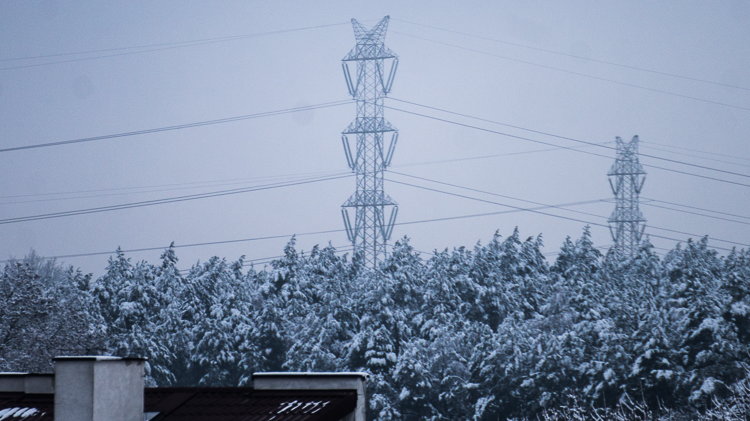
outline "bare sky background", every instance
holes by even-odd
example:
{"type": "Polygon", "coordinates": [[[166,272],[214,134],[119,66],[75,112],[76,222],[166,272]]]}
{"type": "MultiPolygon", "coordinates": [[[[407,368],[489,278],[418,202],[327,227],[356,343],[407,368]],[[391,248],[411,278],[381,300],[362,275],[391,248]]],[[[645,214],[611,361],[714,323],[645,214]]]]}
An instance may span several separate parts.
{"type": "MultiPolygon", "coordinates": [[[[388,106],[567,147],[585,146],[564,139],[449,114],[396,101],[403,100],[598,144],[639,134],[642,153],[728,171],[734,174],[642,157],[642,163],[720,179],[712,180],[650,167],[642,197],[724,212],[714,213],[680,206],[680,210],[713,215],[714,219],[652,206],[679,207],[657,202],[641,205],[650,234],[685,240],[689,235],[655,228],[712,236],[711,245],[723,248],[750,242],[750,146],[750,3],[744,1],[624,2],[575,1],[461,2],[159,1],[102,2],[0,1],[0,149],[162,127],[312,105],[348,99],[339,61],[355,43],[349,19],[355,17],[370,26],[386,14],[392,17],[386,43],[401,59],[388,106]]],[[[59,218],[11,223],[6,219],[297,180],[348,171],[338,134],[356,115],[352,104],[213,125],[37,149],[0,152],[0,257],[22,256],[32,249],[45,256],[155,247],[273,236],[281,238],[180,248],[182,268],[214,255],[255,259],[279,255],[290,234],[342,229],[339,205],[354,191],[354,179],[345,178],[204,199],[59,218]]],[[[556,204],[612,198],[606,176],[615,151],[589,146],[581,149],[610,156],[606,158],[546,146],[387,108],[386,116],[401,132],[391,170],[544,204],[556,204]]],[[[488,241],[496,229],[506,236],[518,225],[523,237],[543,233],[547,251],[554,255],[566,235],[578,237],[585,223],[526,212],[395,226],[394,239],[408,234],[417,250],[427,251],[488,241]]],[[[398,223],[506,210],[510,208],[386,181],[386,190],[400,205],[398,223]]],[[[538,205],[393,174],[388,179],[526,208],[538,205]]],[[[545,212],[604,225],[614,206],[610,201],[570,207],[589,216],[554,208],[545,212]]],[[[316,244],[348,245],[344,232],[300,236],[297,243],[306,250],[316,244]]],[[[96,274],[104,270],[107,254],[61,259],[96,274]]],[[[597,246],[612,243],[606,227],[591,227],[597,246]]],[[[133,258],[157,260],[159,250],[129,253],[133,258]]],[[[651,237],[657,247],[672,248],[676,241],[651,237]]]]}

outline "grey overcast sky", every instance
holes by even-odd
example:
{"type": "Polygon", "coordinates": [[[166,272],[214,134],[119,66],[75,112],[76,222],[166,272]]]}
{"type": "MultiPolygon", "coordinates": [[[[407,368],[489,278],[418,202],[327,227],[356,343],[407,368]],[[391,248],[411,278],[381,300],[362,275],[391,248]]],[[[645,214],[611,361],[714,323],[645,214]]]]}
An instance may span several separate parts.
{"type": "MultiPolygon", "coordinates": [[[[642,156],[642,163],[723,180],[712,180],[650,167],[643,191],[644,202],[641,207],[649,225],[647,233],[684,240],[690,236],[665,229],[716,237],[710,244],[723,248],[750,243],[750,146],[750,3],[746,1],[462,1],[72,1],[1,0],[0,5],[0,149],[163,127],[319,104],[348,99],[339,61],[355,43],[349,20],[354,17],[371,26],[386,14],[392,16],[386,43],[401,59],[388,106],[411,112],[386,109],[386,116],[401,132],[390,179],[524,208],[539,205],[407,177],[417,176],[544,204],[559,204],[612,198],[606,176],[614,153],[591,145],[580,149],[610,156],[605,158],[531,142],[416,115],[421,114],[567,147],[586,146],[572,141],[446,113],[398,101],[408,101],[556,135],[599,143],[640,135],[642,153],[735,173],[720,172],[642,156]],[[723,213],[684,207],[679,209],[714,217],[675,212],[675,203],[723,213]]],[[[0,152],[0,257],[22,256],[32,249],[45,256],[144,248],[273,236],[280,238],[180,248],[181,268],[214,255],[256,259],[280,254],[289,234],[342,229],[339,206],[354,190],[354,179],[346,178],[146,207],[12,223],[6,219],[292,181],[348,171],[338,135],[355,115],[353,103],[198,127],[43,148],[0,152]]],[[[488,241],[496,229],[508,236],[517,225],[523,237],[543,233],[547,253],[556,252],[566,235],[578,237],[585,223],[528,212],[514,213],[396,226],[393,238],[408,235],[417,249],[427,251],[488,241]]],[[[399,222],[502,211],[510,208],[386,181],[386,190],[400,205],[399,222]]],[[[571,206],[583,214],[552,208],[543,212],[604,224],[614,205],[601,202],[571,206]]],[[[318,244],[347,245],[341,231],[298,237],[302,249],[318,244]]],[[[103,270],[108,255],[60,259],[97,274],[103,270]]],[[[607,228],[592,226],[595,242],[603,247],[611,243],[607,228]]],[[[135,259],[157,260],[159,250],[128,253],[135,259]]],[[[672,248],[676,241],[651,237],[657,247],[672,248]]]]}

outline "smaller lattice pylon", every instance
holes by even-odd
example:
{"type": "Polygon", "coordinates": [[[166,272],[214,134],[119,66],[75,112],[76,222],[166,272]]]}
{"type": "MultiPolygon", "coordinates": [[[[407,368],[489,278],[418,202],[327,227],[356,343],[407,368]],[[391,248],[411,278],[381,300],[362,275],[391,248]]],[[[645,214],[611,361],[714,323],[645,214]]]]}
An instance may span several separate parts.
{"type": "Polygon", "coordinates": [[[616,160],[608,173],[609,183],[615,198],[615,209],[608,220],[610,230],[614,243],[612,249],[615,254],[622,258],[630,258],[635,257],[645,229],[645,219],[639,209],[639,196],[644,184],[646,174],[639,161],[638,150],[639,137],[634,135],[630,142],[623,141],[620,137],[616,137],[616,160]]]}

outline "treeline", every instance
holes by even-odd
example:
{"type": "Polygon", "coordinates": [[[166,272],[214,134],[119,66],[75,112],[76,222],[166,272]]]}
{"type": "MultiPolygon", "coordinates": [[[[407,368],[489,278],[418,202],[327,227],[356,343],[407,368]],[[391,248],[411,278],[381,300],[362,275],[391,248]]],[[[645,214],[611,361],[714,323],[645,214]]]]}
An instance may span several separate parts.
{"type": "Polygon", "coordinates": [[[173,247],[164,251],[158,264],[132,261],[119,251],[110,257],[105,273],[97,278],[32,256],[5,264],[0,281],[0,370],[48,371],[50,357],[61,354],[100,353],[148,357],[148,382],[160,385],[243,385],[254,371],[364,371],[372,373],[368,387],[371,417],[379,420],[499,419],[541,416],[550,419],[585,419],[597,414],[624,414],[651,420],[657,415],[690,417],[725,410],[743,413],[738,405],[748,404],[747,375],[750,364],[750,252],[742,249],[721,257],[703,239],[678,246],[660,259],[647,241],[631,262],[601,255],[586,229],[578,240],[566,239],[553,265],[542,256],[542,237],[520,239],[517,230],[505,239],[496,234],[488,244],[441,251],[424,260],[405,239],[394,244],[391,254],[376,271],[366,269],[358,257],[340,256],[333,247],[315,247],[306,254],[298,251],[292,238],[281,257],[262,269],[215,256],[181,274],[173,247]]]}

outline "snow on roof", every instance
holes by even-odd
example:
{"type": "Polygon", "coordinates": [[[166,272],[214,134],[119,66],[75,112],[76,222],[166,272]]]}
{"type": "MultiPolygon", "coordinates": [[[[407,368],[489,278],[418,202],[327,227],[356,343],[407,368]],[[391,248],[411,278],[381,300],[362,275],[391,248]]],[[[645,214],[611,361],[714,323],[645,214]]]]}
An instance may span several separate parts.
{"type": "Polygon", "coordinates": [[[11,420],[27,418],[34,416],[44,415],[45,413],[36,408],[14,407],[10,408],[0,409],[0,420],[11,420]]]}

